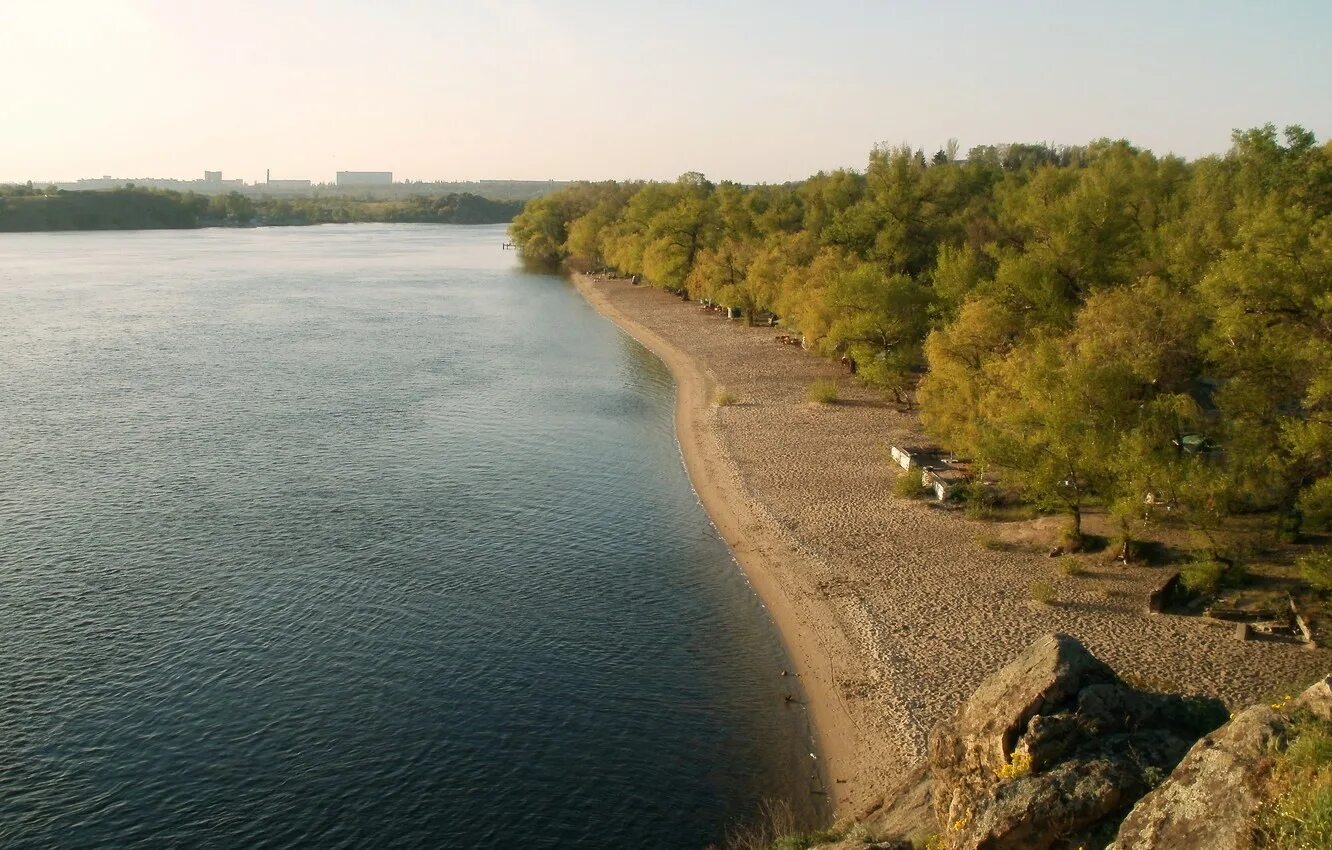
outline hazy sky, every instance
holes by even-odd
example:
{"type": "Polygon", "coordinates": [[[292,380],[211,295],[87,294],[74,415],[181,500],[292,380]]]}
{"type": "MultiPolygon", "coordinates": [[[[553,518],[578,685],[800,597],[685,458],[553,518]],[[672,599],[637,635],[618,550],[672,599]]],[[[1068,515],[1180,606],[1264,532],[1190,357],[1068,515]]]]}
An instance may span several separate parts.
{"type": "Polygon", "coordinates": [[[398,179],[672,178],[688,170],[744,181],[782,181],[841,166],[861,167],[875,142],[906,142],[932,153],[952,135],[969,145],[1019,140],[1082,143],[1101,136],[1124,137],[1155,150],[1193,156],[1226,149],[1232,128],[1299,122],[1325,139],[1332,135],[1332,0],[1304,2],[993,2],[694,2],[457,0],[208,0],[0,0],[0,181],[90,176],[197,177],[207,168],[249,180],[272,176],[331,180],[335,170],[393,170],[398,179]]]}

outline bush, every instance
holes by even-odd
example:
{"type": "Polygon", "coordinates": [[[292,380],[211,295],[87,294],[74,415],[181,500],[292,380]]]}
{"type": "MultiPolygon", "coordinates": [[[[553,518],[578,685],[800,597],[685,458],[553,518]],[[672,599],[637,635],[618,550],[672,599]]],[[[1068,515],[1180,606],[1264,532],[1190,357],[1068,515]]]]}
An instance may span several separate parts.
{"type": "Polygon", "coordinates": [[[1030,589],[1030,598],[1036,602],[1047,605],[1051,605],[1057,600],[1057,592],[1055,588],[1051,583],[1043,581],[1036,581],[1031,584],[1030,589]]]}
{"type": "Polygon", "coordinates": [[[1200,594],[1213,594],[1224,588],[1237,587],[1243,584],[1247,572],[1238,564],[1229,564],[1214,558],[1200,558],[1192,561],[1181,569],[1181,582],[1187,590],[1200,594]]]}
{"type": "Polygon", "coordinates": [[[953,489],[953,497],[963,503],[967,516],[972,519],[983,520],[993,519],[993,512],[999,503],[999,495],[995,488],[987,485],[978,480],[972,479],[961,484],[953,489]]]}
{"type": "Polygon", "coordinates": [[[1302,577],[1314,588],[1325,591],[1332,591],[1332,552],[1323,551],[1299,557],[1296,562],[1302,577]]]}
{"type": "Polygon", "coordinates": [[[729,406],[735,404],[737,400],[735,396],[724,388],[718,388],[714,394],[713,399],[714,403],[718,406],[729,406]]]}
{"type": "Polygon", "coordinates": [[[1063,575],[1070,577],[1078,577],[1086,574],[1086,568],[1077,558],[1066,555],[1059,559],[1058,568],[1063,575]]]}
{"type": "Polygon", "coordinates": [[[893,484],[893,493],[902,498],[914,499],[922,497],[926,492],[922,482],[919,470],[908,470],[898,475],[893,484]]]}
{"type": "Polygon", "coordinates": [[[807,393],[809,401],[819,404],[833,404],[839,399],[839,389],[836,381],[829,379],[823,379],[815,382],[809,386],[807,393]]]}

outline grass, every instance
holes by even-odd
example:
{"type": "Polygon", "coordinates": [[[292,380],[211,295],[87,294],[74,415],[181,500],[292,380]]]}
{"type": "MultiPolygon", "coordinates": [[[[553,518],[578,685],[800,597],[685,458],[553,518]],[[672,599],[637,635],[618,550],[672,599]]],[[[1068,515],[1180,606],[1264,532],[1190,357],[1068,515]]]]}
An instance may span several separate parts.
{"type": "Polygon", "coordinates": [[[725,843],[726,850],[802,850],[840,840],[846,832],[833,828],[810,831],[799,831],[790,805],[784,801],[765,800],[760,804],[758,816],[752,823],[728,830],[725,843]]]}
{"type": "Polygon", "coordinates": [[[1297,559],[1296,563],[1303,578],[1314,588],[1323,591],[1332,591],[1332,552],[1324,551],[1305,555],[1297,559]]]}
{"type": "Polygon", "coordinates": [[[1206,595],[1213,594],[1224,588],[1242,586],[1246,577],[1246,572],[1242,565],[1230,564],[1211,558],[1197,558],[1181,568],[1181,581],[1185,588],[1194,593],[1206,595]]]}
{"type": "Polygon", "coordinates": [[[837,402],[839,398],[839,390],[836,380],[824,379],[816,381],[810,385],[807,391],[807,396],[810,401],[817,404],[832,404],[837,402]]]}
{"type": "Polygon", "coordinates": [[[996,536],[987,534],[978,536],[977,543],[983,549],[994,551],[1011,551],[1014,547],[1008,542],[996,536]]]}
{"type": "Polygon", "coordinates": [[[967,518],[992,522],[1016,522],[1034,519],[1044,514],[1041,509],[1033,505],[1019,503],[1015,504],[1011,503],[988,504],[976,501],[965,501],[965,510],[967,518]]]}
{"type": "Polygon", "coordinates": [[[1059,558],[1057,565],[1060,572],[1067,577],[1078,577],[1086,574],[1086,568],[1079,559],[1069,555],[1066,555],[1059,558]]]}
{"type": "Polygon", "coordinates": [[[1044,551],[1044,546],[1028,541],[1010,541],[996,534],[983,534],[977,537],[977,542],[980,547],[989,551],[1006,552],[1039,553],[1044,551]]]}
{"type": "Polygon", "coordinates": [[[1057,591],[1053,584],[1045,581],[1036,581],[1031,584],[1029,589],[1030,597],[1033,601],[1046,605],[1052,605],[1057,599],[1057,591]]]}
{"type": "Polygon", "coordinates": [[[893,493],[898,497],[910,499],[921,498],[926,492],[921,480],[919,469],[901,472],[893,482],[893,493]]]}
{"type": "Polygon", "coordinates": [[[1270,785],[1272,800],[1259,817],[1257,846],[1271,850],[1315,850],[1332,847],[1332,725],[1307,715],[1296,719],[1289,731],[1289,746],[1276,758],[1270,785]]]}
{"type": "Polygon", "coordinates": [[[723,388],[718,388],[715,392],[713,398],[714,405],[725,407],[733,405],[737,402],[737,398],[730,392],[723,388]]]}

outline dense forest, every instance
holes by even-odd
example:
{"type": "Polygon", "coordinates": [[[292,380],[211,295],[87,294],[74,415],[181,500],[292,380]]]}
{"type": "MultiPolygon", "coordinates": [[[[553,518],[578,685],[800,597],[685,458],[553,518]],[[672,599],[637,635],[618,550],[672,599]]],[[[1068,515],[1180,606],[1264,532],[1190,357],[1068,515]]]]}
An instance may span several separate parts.
{"type": "Polygon", "coordinates": [[[991,471],[1033,503],[1070,514],[1075,535],[1087,505],[1105,506],[1127,531],[1147,498],[1166,504],[1205,535],[1235,513],[1271,515],[1287,537],[1328,524],[1332,514],[1332,147],[1298,126],[1279,133],[1271,125],[1234,134],[1228,154],[1187,161],[1107,139],[1082,146],[1013,145],[978,147],[959,160],[955,142],[931,156],[908,147],[878,147],[864,170],[821,173],[797,184],[744,186],[688,174],[673,183],[583,183],[529,202],[509,230],[529,262],[550,266],[563,262],[635,275],[667,290],[760,314],[770,311],[820,354],[853,359],[860,379],[919,411],[931,438],[991,471]]]}
{"type": "Polygon", "coordinates": [[[236,193],[213,196],[134,187],[104,191],[68,191],[20,186],[0,186],[0,232],[193,228],[212,226],[290,225],[363,222],[482,224],[509,222],[522,207],[519,201],[497,201],[469,194],[417,196],[396,199],[318,198],[255,198],[236,193]]]}

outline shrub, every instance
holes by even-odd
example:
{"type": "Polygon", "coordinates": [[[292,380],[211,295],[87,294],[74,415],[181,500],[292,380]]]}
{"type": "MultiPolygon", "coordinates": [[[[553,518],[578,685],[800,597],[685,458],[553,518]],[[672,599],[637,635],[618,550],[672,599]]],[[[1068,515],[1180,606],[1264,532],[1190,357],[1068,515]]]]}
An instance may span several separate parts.
{"type": "Polygon", "coordinates": [[[1186,589],[1199,594],[1213,594],[1224,588],[1242,586],[1247,573],[1240,564],[1229,564],[1214,558],[1198,558],[1185,565],[1181,570],[1181,581],[1186,589]]]}
{"type": "Polygon", "coordinates": [[[898,475],[893,484],[893,493],[901,498],[921,498],[925,493],[919,470],[908,470],[898,475]]]}
{"type": "Polygon", "coordinates": [[[965,503],[969,507],[974,506],[978,508],[987,509],[995,507],[1000,503],[999,495],[995,488],[975,479],[965,481],[953,489],[957,498],[965,503]]]}
{"type": "Polygon", "coordinates": [[[1301,556],[1296,562],[1302,576],[1312,587],[1325,591],[1332,591],[1332,552],[1324,551],[1301,556]]]}
{"type": "Polygon", "coordinates": [[[1058,568],[1063,575],[1070,577],[1078,577],[1086,574],[1086,568],[1077,558],[1067,555],[1065,555],[1058,560],[1058,568]]]}
{"type": "Polygon", "coordinates": [[[1030,589],[1030,598],[1034,601],[1042,604],[1049,605],[1053,604],[1057,598],[1057,592],[1055,588],[1051,583],[1044,581],[1036,581],[1031,584],[1030,589]]]}
{"type": "Polygon", "coordinates": [[[836,381],[829,379],[824,379],[815,382],[810,385],[807,392],[808,398],[811,402],[819,404],[833,404],[839,399],[839,389],[836,381]]]}
{"type": "Polygon", "coordinates": [[[714,403],[718,406],[729,406],[735,404],[737,400],[735,396],[724,388],[718,388],[715,392],[713,398],[714,403]]]}

